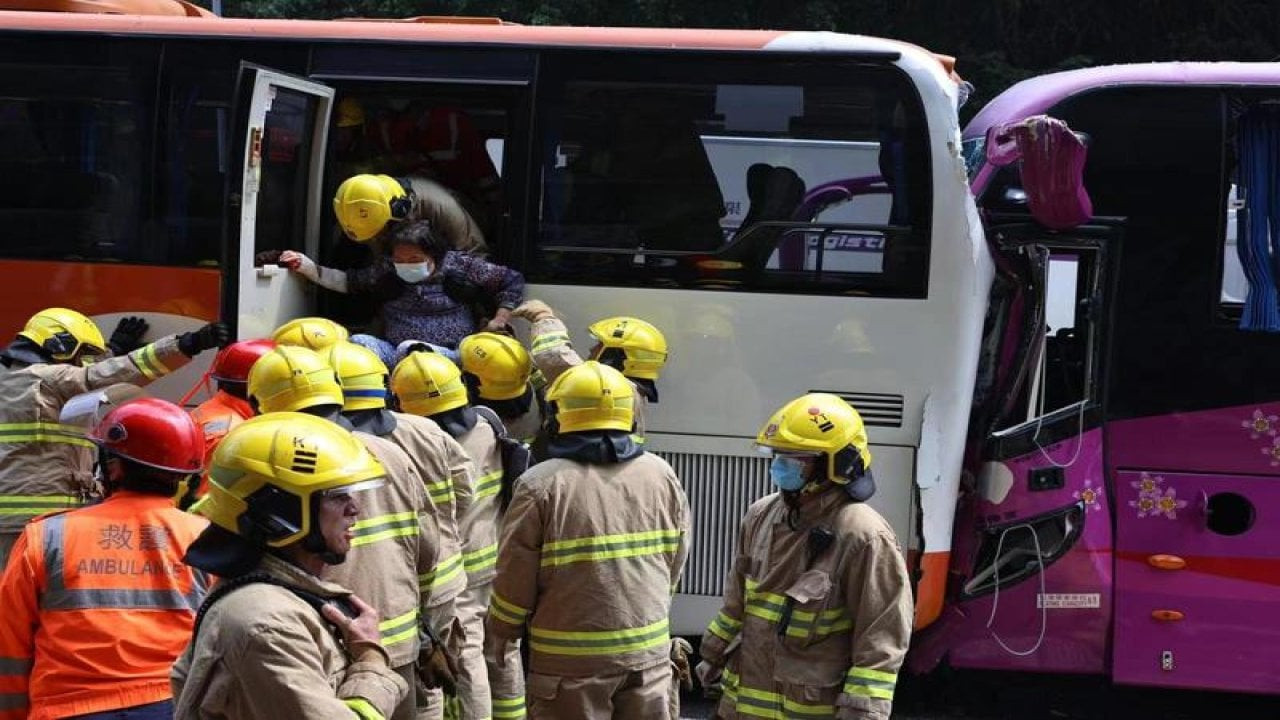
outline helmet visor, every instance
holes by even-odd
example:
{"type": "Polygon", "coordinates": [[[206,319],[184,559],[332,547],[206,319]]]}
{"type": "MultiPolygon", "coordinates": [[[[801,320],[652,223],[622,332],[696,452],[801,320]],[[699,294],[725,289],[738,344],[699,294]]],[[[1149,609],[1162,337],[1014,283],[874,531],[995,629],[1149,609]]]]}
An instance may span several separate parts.
{"type": "Polygon", "coordinates": [[[363,492],[379,488],[385,484],[385,478],[380,477],[321,491],[319,494],[322,500],[338,502],[348,500],[354,495],[363,492]]]}
{"type": "Polygon", "coordinates": [[[758,455],[768,458],[790,458],[799,461],[813,460],[822,457],[823,453],[814,451],[806,451],[784,450],[757,443],[754,447],[758,455]]]}

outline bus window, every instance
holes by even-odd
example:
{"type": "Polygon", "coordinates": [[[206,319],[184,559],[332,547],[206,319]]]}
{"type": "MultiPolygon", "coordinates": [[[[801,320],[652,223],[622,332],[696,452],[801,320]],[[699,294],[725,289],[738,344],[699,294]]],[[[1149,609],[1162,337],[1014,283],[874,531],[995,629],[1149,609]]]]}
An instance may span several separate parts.
{"type": "Polygon", "coordinates": [[[550,74],[541,105],[542,156],[538,243],[530,277],[543,282],[674,286],[695,288],[923,296],[927,252],[927,171],[922,122],[904,87],[891,72],[862,66],[839,68],[838,81],[824,68],[700,59],[680,63],[576,62],[550,74]]]}
{"type": "Polygon", "coordinates": [[[278,86],[266,116],[260,151],[260,207],[271,208],[270,212],[258,212],[256,216],[256,252],[306,247],[305,229],[308,207],[307,200],[310,178],[311,149],[315,128],[317,97],[278,86]]]}
{"type": "Polygon", "coordinates": [[[0,254],[9,258],[111,260],[137,262],[153,261],[140,241],[144,181],[151,142],[151,114],[148,109],[153,85],[153,66],[107,55],[96,65],[59,65],[43,47],[29,50],[40,61],[0,61],[0,223],[5,229],[0,254]]]}

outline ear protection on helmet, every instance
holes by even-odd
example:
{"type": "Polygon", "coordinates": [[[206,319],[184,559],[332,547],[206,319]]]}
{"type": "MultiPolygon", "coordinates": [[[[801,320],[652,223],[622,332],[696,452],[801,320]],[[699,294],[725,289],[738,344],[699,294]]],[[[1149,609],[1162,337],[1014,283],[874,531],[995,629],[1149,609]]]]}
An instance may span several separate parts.
{"type": "Polygon", "coordinates": [[[42,348],[44,351],[54,356],[70,355],[74,352],[79,344],[79,342],[73,334],[64,330],[53,335],[43,342],[42,348]]]}
{"type": "Polygon", "coordinates": [[[852,480],[856,480],[865,475],[866,469],[861,453],[854,446],[850,445],[837,452],[833,458],[833,468],[838,476],[852,480]]]}
{"type": "Polygon", "coordinates": [[[408,218],[412,207],[412,199],[410,186],[406,178],[395,178],[396,182],[400,184],[406,194],[403,197],[393,198],[389,201],[389,206],[392,220],[402,221],[408,218]]]}
{"type": "Polygon", "coordinates": [[[278,488],[267,485],[245,498],[247,509],[238,519],[239,533],[242,537],[259,539],[267,542],[296,533],[301,529],[303,519],[299,514],[299,505],[298,498],[278,488]]]}

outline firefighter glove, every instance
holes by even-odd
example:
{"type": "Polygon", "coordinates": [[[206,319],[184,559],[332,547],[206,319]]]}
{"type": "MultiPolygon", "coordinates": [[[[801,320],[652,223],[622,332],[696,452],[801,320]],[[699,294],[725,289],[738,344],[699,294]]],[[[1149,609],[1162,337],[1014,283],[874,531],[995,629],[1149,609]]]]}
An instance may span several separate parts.
{"type": "Polygon", "coordinates": [[[436,636],[428,640],[425,636],[422,640],[416,666],[417,675],[426,688],[441,688],[448,695],[456,695],[456,680],[459,670],[457,660],[436,636]]]}
{"type": "Polygon", "coordinates": [[[193,357],[206,350],[225,347],[230,342],[231,336],[230,329],[226,324],[218,322],[207,324],[196,331],[182,334],[178,336],[178,346],[180,351],[189,357],[193,357]]]}
{"type": "Polygon", "coordinates": [[[547,304],[539,300],[533,299],[525,302],[512,311],[512,316],[522,318],[530,322],[537,322],[544,319],[555,317],[555,313],[547,304]]]}
{"type": "Polygon", "coordinates": [[[122,356],[142,346],[142,338],[149,328],[148,324],[142,317],[130,316],[121,319],[112,333],[108,341],[108,345],[113,354],[117,356],[122,356]]]}
{"type": "Polygon", "coordinates": [[[673,667],[675,679],[685,691],[693,691],[693,677],[690,664],[690,656],[693,647],[686,640],[677,637],[672,639],[670,649],[670,657],[673,667]]]}

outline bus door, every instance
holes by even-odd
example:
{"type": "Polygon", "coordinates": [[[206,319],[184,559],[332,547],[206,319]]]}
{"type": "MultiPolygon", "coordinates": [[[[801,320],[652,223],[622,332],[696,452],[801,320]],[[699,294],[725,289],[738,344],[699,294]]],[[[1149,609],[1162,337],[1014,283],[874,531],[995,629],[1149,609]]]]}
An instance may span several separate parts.
{"type": "Polygon", "coordinates": [[[1117,251],[1120,230],[1116,223],[1098,223],[1055,234],[1033,224],[995,226],[988,230],[1000,256],[1001,277],[994,286],[974,417],[976,436],[986,438],[979,451],[975,500],[958,522],[956,549],[967,575],[959,597],[972,620],[951,652],[957,666],[1030,669],[1072,672],[1103,672],[1106,667],[1106,638],[1110,621],[1110,558],[1112,535],[1103,460],[1101,380],[1112,257],[1117,251]]]}
{"type": "Polygon", "coordinates": [[[227,249],[238,254],[227,266],[238,268],[227,280],[232,286],[224,296],[236,306],[224,309],[223,317],[237,319],[237,337],[244,339],[268,336],[277,326],[290,319],[311,313],[314,306],[314,290],[307,281],[274,264],[257,265],[254,257],[265,251],[294,249],[316,258],[321,211],[320,197],[328,124],[334,92],[329,86],[247,64],[241,64],[236,115],[242,145],[238,154],[241,173],[232,177],[227,249]]]}

